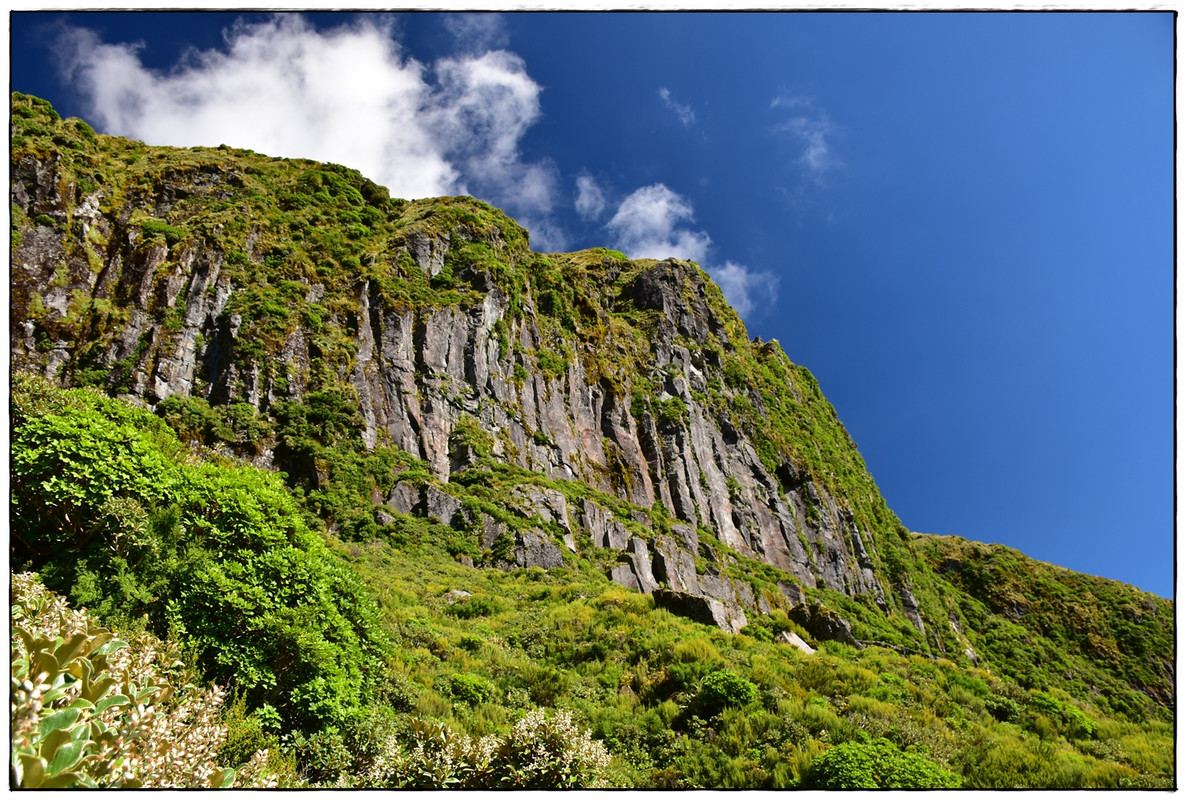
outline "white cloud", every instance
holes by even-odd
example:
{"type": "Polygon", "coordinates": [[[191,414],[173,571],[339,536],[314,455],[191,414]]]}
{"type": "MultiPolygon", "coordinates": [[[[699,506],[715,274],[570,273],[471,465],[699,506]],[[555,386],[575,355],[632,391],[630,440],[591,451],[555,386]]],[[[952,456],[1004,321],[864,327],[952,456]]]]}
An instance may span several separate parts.
{"type": "Polygon", "coordinates": [[[606,205],[604,194],[594,178],[586,173],[577,177],[577,193],[575,201],[575,208],[577,212],[583,219],[590,220],[598,218],[604,210],[606,205]]]}
{"type": "Polygon", "coordinates": [[[706,269],[710,275],[722,290],[730,304],[744,319],[760,304],[771,304],[776,300],[779,278],[772,273],[763,271],[751,271],[748,267],[727,260],[724,266],[706,269]]]}
{"type": "Polygon", "coordinates": [[[654,184],[635,191],[622,202],[607,227],[616,238],[617,248],[633,258],[651,258],[662,259],[673,257],[701,262],[705,259],[711,240],[705,232],[681,229],[681,223],[694,221],[693,209],[685,199],[662,184],[654,184]]]}
{"type": "Polygon", "coordinates": [[[822,181],[827,172],[841,165],[832,145],[832,138],[837,129],[825,113],[817,109],[811,100],[801,97],[780,95],[771,102],[771,108],[785,108],[795,112],[774,128],[778,132],[791,134],[802,148],[798,162],[815,181],[822,181]]]}
{"type": "Polygon", "coordinates": [[[451,14],[444,17],[444,24],[457,41],[460,47],[467,51],[479,52],[487,50],[506,47],[510,41],[503,16],[495,13],[472,13],[451,14]]]}
{"type": "Polygon", "coordinates": [[[543,218],[551,209],[557,185],[549,163],[524,163],[519,150],[519,140],[540,115],[540,88],[528,75],[522,58],[504,50],[481,50],[504,39],[498,17],[456,18],[449,22],[463,53],[426,66],[407,56],[396,39],[391,18],[364,17],[335,29],[317,31],[299,14],[283,14],[263,23],[239,24],[226,31],[223,49],[190,53],[168,74],[145,69],[134,46],[105,44],[88,29],[67,29],[57,47],[66,76],[88,97],[95,125],[105,132],[137,138],[149,143],[182,146],[227,144],[276,156],[309,158],[352,166],[391,190],[393,196],[410,198],[472,193],[515,212],[543,218]]]}
{"type": "Polygon", "coordinates": [[[658,90],[659,95],[667,109],[675,113],[685,127],[689,127],[695,123],[695,115],[693,110],[690,106],[676,102],[672,97],[670,91],[664,87],[658,90]]]}

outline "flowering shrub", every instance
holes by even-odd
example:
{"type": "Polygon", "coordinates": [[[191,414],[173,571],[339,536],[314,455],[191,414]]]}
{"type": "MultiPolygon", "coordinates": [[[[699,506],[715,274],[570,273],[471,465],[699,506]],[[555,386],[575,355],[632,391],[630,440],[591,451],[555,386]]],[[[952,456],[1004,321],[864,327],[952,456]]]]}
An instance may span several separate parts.
{"type": "Polygon", "coordinates": [[[609,763],[610,757],[603,744],[592,739],[589,731],[580,731],[573,722],[571,711],[560,711],[550,718],[541,708],[530,712],[515,725],[510,735],[496,754],[500,786],[520,788],[570,788],[594,786],[609,763]]]}
{"type": "Polygon", "coordinates": [[[95,624],[84,610],[70,610],[64,598],[52,594],[28,574],[12,575],[11,706],[11,757],[13,781],[21,788],[58,788],[82,786],[182,788],[191,787],[274,786],[276,780],[262,775],[267,751],[258,751],[241,771],[218,768],[214,758],[227,733],[217,718],[226,693],[217,686],[206,689],[178,688],[169,680],[178,674],[180,663],[176,649],[145,633],[128,643],[115,639],[112,632],[95,624]]]}
{"type": "Polygon", "coordinates": [[[362,784],[372,787],[420,788],[511,788],[542,789],[596,787],[611,760],[602,742],[592,740],[590,732],[576,727],[570,711],[560,711],[550,716],[542,709],[534,709],[518,722],[507,737],[487,736],[479,739],[456,733],[441,723],[414,719],[411,730],[413,744],[410,751],[400,745],[394,736],[387,740],[365,774],[362,784]]]}

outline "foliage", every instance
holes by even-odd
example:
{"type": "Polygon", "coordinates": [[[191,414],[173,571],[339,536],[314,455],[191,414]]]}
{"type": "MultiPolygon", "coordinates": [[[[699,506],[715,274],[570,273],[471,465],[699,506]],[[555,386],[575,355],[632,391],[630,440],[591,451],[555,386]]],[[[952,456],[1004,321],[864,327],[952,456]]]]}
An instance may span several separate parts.
{"type": "Polygon", "coordinates": [[[183,788],[242,786],[275,786],[275,778],[262,775],[268,752],[256,751],[241,771],[220,768],[215,761],[226,732],[217,719],[225,693],[217,687],[201,689],[185,684],[176,650],[147,634],[134,638],[131,644],[116,639],[111,631],[96,625],[86,612],[69,610],[64,598],[49,593],[31,574],[12,575],[12,776],[20,788],[114,787],[183,788]]]}
{"type": "Polygon", "coordinates": [[[13,383],[14,415],[12,472],[14,561],[41,571],[50,586],[93,608],[105,619],[142,622],[159,635],[172,635],[198,656],[200,666],[215,680],[235,682],[247,692],[253,705],[270,703],[292,724],[316,728],[341,719],[360,703],[369,683],[366,675],[385,647],[372,599],[351,571],[335,559],[305,524],[303,514],[275,475],[250,468],[185,463],[184,449],[157,417],[83,390],[63,392],[21,375],[13,383]]]}
{"type": "Polygon", "coordinates": [[[691,262],[634,261],[606,248],[551,255],[530,252],[526,230],[473,197],[399,201],[352,169],[225,148],[158,148],[94,133],[35,98],[14,93],[11,152],[14,179],[39,190],[14,194],[12,315],[32,333],[12,349],[12,558],[108,625],[170,637],[189,666],[234,691],[223,711],[225,766],[239,766],[266,747],[269,772],[286,785],[343,787],[565,785],[567,749],[588,750],[580,782],[639,788],[792,788],[835,778],[945,784],[954,773],[970,788],[1173,786],[1173,604],[1122,586],[1050,568],[1003,549],[910,534],[885,504],[856,447],[808,370],[791,362],[777,343],[752,340],[716,285],[691,262]],[[656,452],[685,445],[700,420],[751,447],[766,474],[700,475],[700,489],[726,492],[739,511],[785,498],[802,523],[793,539],[811,566],[821,563],[824,518],[843,524],[844,546],[863,550],[885,594],[803,587],[808,600],[850,621],[861,648],[816,640],[790,620],[783,587],[797,582],[790,572],[727,547],[709,523],[699,525],[699,558],[770,605],[738,637],[679,618],[606,578],[619,553],[592,547],[578,510],[591,501],[644,541],[671,534],[677,515],[662,502],[639,506],[646,475],[659,496],[671,462],[626,463],[618,428],[632,428],[656,452]],[[417,355],[430,325],[492,325],[488,391],[475,391],[467,339],[464,377],[421,363],[397,388],[413,400],[412,438],[436,442],[433,465],[397,447],[383,408],[359,392],[389,377],[382,348],[408,337],[417,355]],[[568,403],[586,389],[601,409],[602,439],[595,432],[565,480],[552,477],[566,435],[542,421],[544,405],[568,403]],[[529,529],[576,543],[560,568],[505,571],[470,567],[512,561],[517,535],[529,529]],[[148,413],[66,384],[154,400],[146,385],[180,357],[197,359],[191,396],[167,396],[148,413]],[[398,513],[381,503],[396,491],[428,498],[430,486],[461,506],[452,520],[398,513]],[[569,524],[514,502],[527,488],[565,499],[569,524]],[[640,308],[637,281],[657,269],[676,306],[640,308]],[[50,239],[62,257],[37,278],[23,270],[50,239]],[[903,614],[903,589],[912,593],[927,624],[925,637],[903,614]],[[819,648],[810,657],[780,641],[791,629],[819,648]],[[243,468],[237,457],[273,465],[281,475],[243,468]],[[491,547],[488,522],[502,531],[491,547]]]}
{"type": "Polygon", "coordinates": [[[727,708],[747,706],[758,697],[758,689],[754,684],[729,670],[718,670],[705,677],[696,698],[696,707],[704,712],[707,717],[715,716],[727,708]]]}
{"type": "Polygon", "coordinates": [[[850,742],[831,748],[813,764],[804,783],[807,788],[832,789],[913,789],[960,788],[961,781],[958,775],[917,754],[899,751],[888,739],[880,738],[868,743],[850,742]]]}
{"type": "Polygon", "coordinates": [[[444,725],[424,720],[414,720],[411,725],[413,747],[409,750],[397,750],[394,741],[387,743],[386,753],[375,761],[365,779],[366,785],[400,788],[569,789],[597,786],[610,760],[605,748],[575,725],[571,712],[561,711],[553,714],[537,709],[528,713],[516,723],[505,737],[489,736],[477,738],[457,734],[444,725]]]}

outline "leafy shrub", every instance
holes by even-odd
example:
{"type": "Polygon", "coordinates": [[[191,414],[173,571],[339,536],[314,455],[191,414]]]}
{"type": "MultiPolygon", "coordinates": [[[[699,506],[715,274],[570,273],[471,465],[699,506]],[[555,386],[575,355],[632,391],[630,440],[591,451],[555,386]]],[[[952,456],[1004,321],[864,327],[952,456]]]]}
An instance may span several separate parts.
{"type": "Polygon", "coordinates": [[[475,596],[453,604],[447,607],[446,613],[459,619],[470,619],[488,616],[502,612],[505,608],[501,602],[496,598],[480,596],[475,596]]]}
{"type": "Polygon", "coordinates": [[[695,700],[696,707],[702,710],[705,716],[712,717],[729,707],[744,707],[758,698],[758,689],[754,684],[730,670],[718,670],[705,677],[695,700]]]}
{"type": "Polygon", "coordinates": [[[596,786],[610,759],[603,745],[591,739],[590,732],[577,729],[570,711],[559,711],[550,716],[540,708],[530,712],[516,724],[507,738],[496,751],[492,761],[492,768],[497,775],[497,785],[506,788],[535,789],[575,788],[596,786]]]}
{"type": "Polygon", "coordinates": [[[471,705],[475,705],[488,701],[494,697],[496,693],[494,688],[485,678],[469,673],[463,673],[451,677],[449,681],[449,694],[456,700],[471,705]]]}
{"type": "Polygon", "coordinates": [[[94,604],[108,619],[145,617],[149,629],[159,635],[171,634],[197,654],[199,665],[215,680],[236,682],[254,707],[270,702],[289,724],[313,730],[336,722],[356,708],[379,670],[372,668],[387,646],[373,599],[354,574],[328,552],[323,541],[307,528],[301,511],[276,475],[251,468],[182,463],[185,449],[155,416],[91,392],[55,390],[36,380],[20,377],[13,381],[12,479],[14,560],[40,570],[48,586],[94,604]]]}
{"type": "Polygon", "coordinates": [[[182,239],[186,234],[185,230],[171,225],[162,220],[154,219],[146,219],[141,224],[141,228],[146,237],[150,238],[159,236],[164,239],[169,245],[173,245],[182,239]]]}
{"type": "Polygon", "coordinates": [[[919,755],[901,751],[888,739],[880,738],[868,743],[849,742],[832,748],[814,762],[804,780],[804,788],[833,789],[906,789],[959,788],[963,783],[958,775],[919,755]]]}
{"type": "Polygon", "coordinates": [[[115,639],[112,632],[95,624],[84,611],[70,611],[64,598],[52,594],[27,573],[12,575],[12,778],[21,788],[60,788],[88,786],[177,788],[238,785],[275,786],[275,779],[262,776],[267,751],[255,752],[236,783],[236,771],[217,767],[215,759],[227,732],[217,719],[225,694],[218,686],[203,690],[178,685],[178,652],[147,634],[129,644],[115,639]]]}

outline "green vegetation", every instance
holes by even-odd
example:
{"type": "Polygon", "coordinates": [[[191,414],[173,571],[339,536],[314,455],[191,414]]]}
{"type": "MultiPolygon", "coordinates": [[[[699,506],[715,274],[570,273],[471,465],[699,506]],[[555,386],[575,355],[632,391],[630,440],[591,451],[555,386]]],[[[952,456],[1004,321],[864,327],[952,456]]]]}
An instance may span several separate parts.
{"type": "Polygon", "coordinates": [[[14,781],[21,785],[207,785],[232,780],[363,788],[550,788],[588,786],[651,788],[1168,788],[1174,786],[1173,604],[1118,584],[1040,564],[1006,548],[910,534],[889,509],[816,380],[772,342],[752,341],[717,287],[692,263],[635,261],[605,248],[549,255],[532,252],[522,227],[472,197],[403,202],[349,168],[220,148],[166,149],[98,134],[28,95],[12,95],[13,180],[37,167],[54,185],[41,199],[13,205],[13,247],[58,237],[60,261],[13,271],[12,316],[32,330],[28,351],[14,354],[11,413],[11,541],[14,593],[14,724],[14,781]],[[708,522],[696,520],[698,572],[715,571],[766,605],[737,636],[681,618],[607,579],[621,554],[592,546],[590,532],[513,497],[562,497],[571,515],[588,501],[644,542],[678,531],[672,507],[641,500],[640,484],[670,485],[660,458],[630,463],[615,425],[658,439],[651,452],[688,446],[693,427],[705,423],[751,447],[770,485],[741,473],[691,478],[695,490],[725,492],[736,506],[798,503],[795,536],[813,566],[826,564],[817,526],[830,519],[864,556],[885,594],[805,586],[789,571],[734,550],[708,522]],[[457,330],[465,320],[489,331],[491,382],[503,381],[510,395],[479,392],[467,340],[464,381],[415,361],[409,426],[440,443],[432,464],[400,448],[358,376],[396,383],[369,342],[417,346],[431,324],[457,330]],[[133,699],[165,717],[184,707],[202,728],[200,758],[174,774],[124,769],[103,749],[133,699]],[[604,413],[569,474],[547,465],[569,433],[524,410],[529,394],[542,406],[587,391],[604,413]],[[793,620],[793,592],[849,622],[860,649],[817,638],[793,620]],[[555,545],[563,566],[502,570],[527,534],[555,545]],[[182,345],[200,362],[190,394],[153,394],[182,345]],[[104,684],[118,653],[157,653],[157,674],[104,684]],[[88,611],[77,629],[29,626],[39,607],[67,619],[66,603],[88,611]],[[669,316],[648,297],[650,279],[680,300],[669,316]],[[902,589],[917,598],[926,635],[903,614],[902,589]],[[782,641],[790,631],[818,650],[811,656],[782,641]],[[417,506],[416,514],[397,513],[396,495],[417,506]],[[655,365],[659,340],[673,360],[655,365]],[[448,426],[428,413],[449,408],[448,426]]]}

